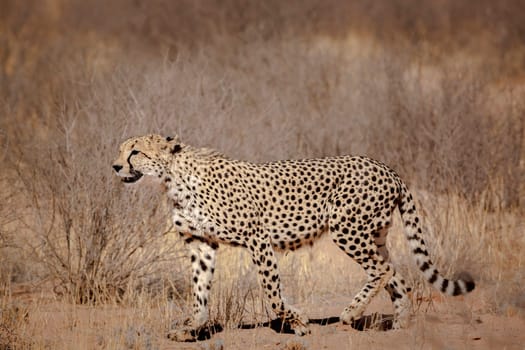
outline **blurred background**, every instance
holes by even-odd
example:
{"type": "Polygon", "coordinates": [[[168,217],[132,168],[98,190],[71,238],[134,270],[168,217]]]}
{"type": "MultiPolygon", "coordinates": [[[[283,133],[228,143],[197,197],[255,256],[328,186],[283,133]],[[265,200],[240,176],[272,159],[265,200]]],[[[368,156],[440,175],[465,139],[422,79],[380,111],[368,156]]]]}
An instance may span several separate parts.
{"type": "Polygon", "coordinates": [[[391,1],[250,1],[228,0],[78,1],[74,0],[0,1],[0,58],[1,134],[5,154],[43,145],[61,147],[69,141],[75,149],[86,142],[91,152],[103,152],[104,162],[113,156],[110,151],[125,137],[148,132],[179,133],[186,142],[216,147],[237,158],[260,160],[353,153],[365,153],[389,163],[404,175],[448,190],[452,186],[469,196],[487,186],[488,177],[501,176],[503,204],[517,205],[523,189],[523,130],[525,55],[525,4],[520,1],[434,1],[397,0],[391,1]]]}
{"type": "Polygon", "coordinates": [[[3,262],[0,273],[4,293],[11,292],[12,284],[52,279],[55,293],[71,295],[78,303],[96,299],[97,292],[105,296],[121,296],[127,289],[151,284],[151,270],[159,280],[173,261],[151,251],[171,253],[162,233],[169,219],[156,191],[124,189],[112,173],[110,165],[122,140],[130,136],[148,133],[177,134],[187,143],[216,148],[235,158],[256,161],[349,154],[365,154],[387,163],[404,177],[426,209],[424,213],[435,226],[429,230],[447,255],[447,247],[464,252],[451,260],[458,266],[474,270],[477,279],[493,285],[493,305],[502,305],[495,296],[504,290],[518,304],[523,302],[519,252],[525,247],[523,236],[525,180],[525,2],[517,0],[431,0],[347,1],[325,0],[253,1],[231,0],[0,0],[0,240],[3,262]],[[156,249],[137,253],[147,243],[156,249]]]}

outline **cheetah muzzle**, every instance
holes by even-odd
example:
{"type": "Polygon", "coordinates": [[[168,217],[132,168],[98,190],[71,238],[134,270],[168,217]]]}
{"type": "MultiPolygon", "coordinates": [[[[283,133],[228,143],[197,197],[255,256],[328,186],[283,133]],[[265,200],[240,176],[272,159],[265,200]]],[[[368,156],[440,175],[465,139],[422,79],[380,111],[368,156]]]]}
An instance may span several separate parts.
{"type": "Polygon", "coordinates": [[[134,183],[141,179],[143,176],[144,175],[140,172],[133,169],[132,168],[131,175],[131,176],[122,177],[121,180],[123,182],[129,184],[134,183]]]}
{"type": "Polygon", "coordinates": [[[303,246],[312,244],[322,235],[328,234],[335,244],[364,269],[367,275],[367,282],[342,313],[340,319],[343,323],[350,324],[360,318],[373,297],[381,290],[388,292],[394,306],[393,328],[407,327],[410,318],[411,302],[405,281],[390,261],[386,243],[388,230],[392,224],[394,211],[399,211],[410,250],[418,268],[428,282],[444,294],[461,295],[472,291],[476,284],[469,278],[445,279],[432,263],[424,241],[425,233],[412,196],[404,182],[394,171],[382,163],[363,156],[342,156],[325,158],[254,163],[231,159],[213,150],[183,144],[178,137],[163,137],[156,134],[129,138],[121,144],[118,157],[112,167],[125,184],[135,184],[146,175],[162,184],[171,203],[173,225],[188,247],[191,260],[193,291],[192,317],[184,327],[171,332],[173,339],[181,341],[196,340],[195,335],[209,322],[208,301],[219,244],[229,244],[247,249],[257,270],[258,281],[273,312],[298,335],[309,334],[308,318],[283,300],[275,251],[295,250],[303,246]]]}

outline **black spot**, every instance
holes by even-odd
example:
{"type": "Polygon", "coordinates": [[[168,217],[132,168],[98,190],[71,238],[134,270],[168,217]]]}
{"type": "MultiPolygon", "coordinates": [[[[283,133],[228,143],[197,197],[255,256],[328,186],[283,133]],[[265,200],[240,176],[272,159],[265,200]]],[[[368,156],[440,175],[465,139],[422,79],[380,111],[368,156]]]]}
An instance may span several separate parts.
{"type": "Polygon", "coordinates": [[[429,283],[433,284],[438,278],[437,270],[436,272],[435,270],[433,274],[428,281],[429,283]]]}
{"type": "Polygon", "coordinates": [[[397,299],[401,299],[402,297],[402,295],[394,291],[391,295],[391,300],[394,301],[397,299]]]}
{"type": "Polygon", "coordinates": [[[428,256],[428,252],[427,251],[422,249],[419,247],[417,247],[417,248],[413,250],[413,253],[417,255],[421,255],[428,256]]]}
{"type": "Polygon", "coordinates": [[[452,295],[455,296],[460,295],[462,294],[462,290],[461,289],[458,282],[455,281],[454,284],[454,289],[452,295]]]}
{"type": "Polygon", "coordinates": [[[207,266],[204,262],[205,261],[201,260],[199,261],[201,269],[204,271],[206,271],[208,267],[207,266]]]}
{"type": "Polygon", "coordinates": [[[446,292],[449,282],[446,278],[445,280],[444,278],[443,283],[441,287],[441,291],[444,293],[446,292]]]}

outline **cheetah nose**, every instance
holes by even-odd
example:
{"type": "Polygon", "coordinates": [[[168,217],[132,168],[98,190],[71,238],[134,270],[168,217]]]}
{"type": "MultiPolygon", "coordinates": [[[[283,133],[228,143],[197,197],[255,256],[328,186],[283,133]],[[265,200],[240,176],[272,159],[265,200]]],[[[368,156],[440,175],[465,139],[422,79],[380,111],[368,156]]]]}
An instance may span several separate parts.
{"type": "Polygon", "coordinates": [[[124,166],[118,165],[114,165],[112,166],[115,171],[116,172],[118,173],[123,167],[124,166]]]}

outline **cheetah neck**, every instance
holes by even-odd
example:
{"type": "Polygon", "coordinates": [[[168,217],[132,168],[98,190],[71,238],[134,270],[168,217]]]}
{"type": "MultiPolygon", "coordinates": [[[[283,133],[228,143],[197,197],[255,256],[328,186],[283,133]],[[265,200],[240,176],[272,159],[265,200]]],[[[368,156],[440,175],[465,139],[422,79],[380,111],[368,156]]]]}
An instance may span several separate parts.
{"type": "Polygon", "coordinates": [[[167,165],[166,174],[164,181],[168,197],[174,201],[178,207],[185,207],[189,205],[193,199],[194,195],[198,192],[199,188],[209,172],[210,164],[218,160],[227,159],[222,154],[214,150],[205,148],[196,148],[189,146],[185,146],[184,152],[173,156],[171,160],[167,165]]]}

